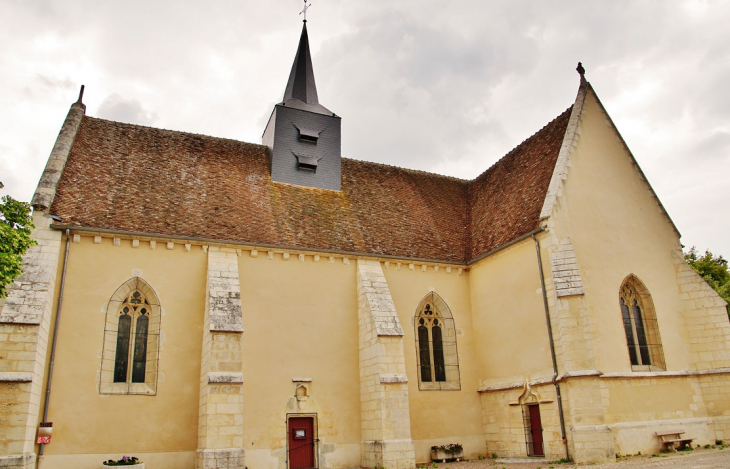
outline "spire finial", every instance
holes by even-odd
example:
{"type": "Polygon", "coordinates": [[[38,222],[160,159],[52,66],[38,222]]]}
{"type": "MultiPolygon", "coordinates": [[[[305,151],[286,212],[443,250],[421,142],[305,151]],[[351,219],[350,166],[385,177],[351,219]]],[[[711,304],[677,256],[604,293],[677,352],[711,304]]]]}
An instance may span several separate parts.
{"type": "Polygon", "coordinates": [[[307,0],[304,0],[304,6],[303,10],[298,14],[302,15],[303,13],[303,22],[305,23],[307,22],[306,15],[307,10],[312,6],[311,3],[308,6],[307,4],[307,0]]]}
{"type": "Polygon", "coordinates": [[[576,69],[577,71],[580,75],[582,78],[585,74],[585,70],[580,61],[576,69]]]}
{"type": "Polygon", "coordinates": [[[81,86],[77,103],[81,103],[82,104],[83,95],[85,87],[86,86],[82,85],[81,86]]]}

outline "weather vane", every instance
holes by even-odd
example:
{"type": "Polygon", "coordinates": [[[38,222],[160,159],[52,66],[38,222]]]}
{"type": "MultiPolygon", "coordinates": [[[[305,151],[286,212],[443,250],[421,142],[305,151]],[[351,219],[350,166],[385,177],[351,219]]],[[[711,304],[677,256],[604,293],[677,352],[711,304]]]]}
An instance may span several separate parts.
{"type": "Polygon", "coordinates": [[[304,0],[304,6],[303,10],[298,14],[302,15],[303,13],[304,17],[303,21],[306,22],[306,13],[309,7],[310,9],[311,5],[312,4],[307,5],[306,0],[304,0]]]}

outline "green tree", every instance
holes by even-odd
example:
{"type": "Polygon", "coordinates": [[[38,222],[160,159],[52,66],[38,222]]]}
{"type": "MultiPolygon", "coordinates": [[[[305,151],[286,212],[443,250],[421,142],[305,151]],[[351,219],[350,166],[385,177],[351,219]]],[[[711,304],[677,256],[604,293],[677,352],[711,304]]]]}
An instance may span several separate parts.
{"type": "Polygon", "coordinates": [[[698,255],[696,248],[693,246],[685,255],[686,262],[726,301],[729,303],[727,307],[728,313],[730,315],[730,273],[728,270],[728,261],[721,256],[715,256],[707,249],[703,256],[698,255]]]}
{"type": "MultiPolygon", "coordinates": [[[[31,217],[31,209],[30,204],[18,201],[7,195],[0,199],[0,298],[7,297],[6,287],[22,273],[22,257],[29,247],[38,244],[30,238],[31,231],[34,227],[31,217]]],[[[4,187],[0,181],[0,190],[4,187]]]]}

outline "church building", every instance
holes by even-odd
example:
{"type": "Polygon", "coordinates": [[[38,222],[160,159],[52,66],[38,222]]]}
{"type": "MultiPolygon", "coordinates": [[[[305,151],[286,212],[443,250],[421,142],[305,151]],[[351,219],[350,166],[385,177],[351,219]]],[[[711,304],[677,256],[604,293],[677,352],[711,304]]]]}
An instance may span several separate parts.
{"type": "Polygon", "coordinates": [[[111,121],[88,116],[81,95],[68,112],[32,200],[35,245],[24,257],[24,270],[0,305],[0,468],[95,469],[108,459],[135,456],[153,469],[323,469],[368,468],[409,469],[431,461],[432,446],[461,445],[448,456],[563,459],[586,463],[615,461],[615,454],[658,453],[662,431],[681,431],[697,445],[730,439],[730,324],[723,300],[685,263],[679,233],[580,67],[576,101],[476,178],[468,180],[347,158],[348,148],[340,146],[342,117],[319,103],[305,22],[282,102],[276,103],[259,144],[111,121]]]}

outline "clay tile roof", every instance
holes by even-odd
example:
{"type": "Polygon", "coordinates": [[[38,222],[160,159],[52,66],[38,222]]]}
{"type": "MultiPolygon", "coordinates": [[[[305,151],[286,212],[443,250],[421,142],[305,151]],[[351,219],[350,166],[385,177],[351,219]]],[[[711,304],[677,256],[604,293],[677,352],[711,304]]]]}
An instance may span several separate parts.
{"type": "Polygon", "coordinates": [[[469,201],[471,209],[471,240],[468,258],[473,259],[538,228],[539,224],[539,217],[572,110],[572,106],[535,134],[523,142],[469,184],[469,201]]]}
{"type": "Polygon", "coordinates": [[[462,263],[537,228],[538,218],[569,117],[569,109],[473,181],[344,158],[342,162],[342,192],[337,192],[271,182],[267,147],[238,141],[120,123],[84,116],[57,189],[51,212],[63,218],[63,224],[91,228],[303,248],[415,258],[462,263]]]}

